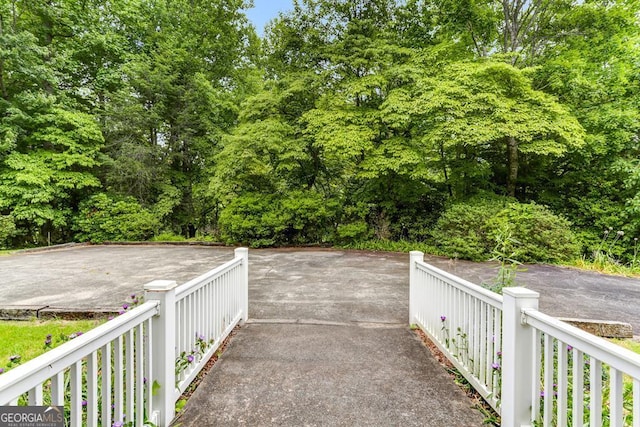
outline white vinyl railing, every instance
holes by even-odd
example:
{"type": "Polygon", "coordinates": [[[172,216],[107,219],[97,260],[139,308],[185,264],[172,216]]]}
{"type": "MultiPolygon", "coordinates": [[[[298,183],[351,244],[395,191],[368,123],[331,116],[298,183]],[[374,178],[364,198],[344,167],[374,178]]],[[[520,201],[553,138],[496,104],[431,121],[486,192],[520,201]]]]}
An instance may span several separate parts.
{"type": "Polygon", "coordinates": [[[175,416],[175,402],[237,324],[248,319],[248,249],[238,248],[233,260],[201,276],[178,287],[175,281],[160,280],[145,284],[145,303],[86,333],[0,376],[0,405],[42,405],[65,406],[71,426],[112,426],[115,422],[141,426],[148,423],[159,426],[168,426],[175,416]]]}
{"type": "Polygon", "coordinates": [[[524,309],[522,321],[534,331],[533,347],[536,361],[530,374],[533,389],[531,406],[535,421],[541,426],[609,426],[613,427],[632,426],[640,426],[640,355],[569,325],[534,309],[524,309]]]}
{"type": "Polygon", "coordinates": [[[501,416],[503,426],[583,426],[640,427],[640,355],[604,340],[538,311],[539,293],[522,288],[503,288],[503,297],[424,263],[422,252],[412,252],[410,271],[410,322],[421,328],[474,387],[501,416]]]}
{"type": "Polygon", "coordinates": [[[410,323],[419,326],[445,355],[458,370],[494,409],[499,412],[501,374],[502,304],[502,297],[496,294],[425,263],[421,252],[412,252],[410,311],[410,323]]]}

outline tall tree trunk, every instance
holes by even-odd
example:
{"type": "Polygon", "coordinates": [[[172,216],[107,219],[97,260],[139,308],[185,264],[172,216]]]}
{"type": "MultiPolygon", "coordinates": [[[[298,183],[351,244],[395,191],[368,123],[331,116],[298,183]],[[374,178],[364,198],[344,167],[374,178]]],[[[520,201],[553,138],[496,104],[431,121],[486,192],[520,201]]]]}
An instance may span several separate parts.
{"type": "Polygon", "coordinates": [[[507,195],[513,197],[515,196],[516,183],[518,176],[519,163],[518,152],[518,144],[517,140],[513,137],[507,137],[508,166],[507,183],[507,195]]]}

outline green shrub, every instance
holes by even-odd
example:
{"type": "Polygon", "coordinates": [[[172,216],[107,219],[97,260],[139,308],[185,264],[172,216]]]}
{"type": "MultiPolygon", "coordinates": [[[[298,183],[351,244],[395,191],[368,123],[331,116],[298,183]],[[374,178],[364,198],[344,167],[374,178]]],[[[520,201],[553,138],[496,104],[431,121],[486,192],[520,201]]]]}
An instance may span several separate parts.
{"type": "Polygon", "coordinates": [[[336,207],[336,203],[324,199],[320,194],[310,191],[297,191],[284,196],[270,194],[246,193],[238,197],[222,210],[218,223],[223,240],[228,243],[246,243],[254,247],[261,247],[282,244],[293,244],[323,242],[328,238],[328,230],[332,229],[332,220],[336,207]]]}
{"type": "Polygon", "coordinates": [[[495,245],[494,236],[495,230],[489,229],[489,221],[515,199],[492,196],[477,196],[465,202],[454,204],[447,209],[438,220],[432,234],[436,246],[444,253],[456,258],[484,261],[490,258],[490,254],[495,245]]]}
{"type": "Polygon", "coordinates": [[[438,221],[432,234],[436,244],[441,251],[452,256],[474,260],[486,260],[491,258],[496,245],[496,239],[503,230],[508,230],[511,236],[517,243],[515,249],[515,258],[523,262],[554,262],[566,260],[577,256],[580,249],[577,238],[571,230],[571,224],[564,218],[555,214],[545,207],[534,203],[520,203],[510,198],[493,196],[495,197],[477,197],[464,202],[455,204],[445,211],[438,221]]]}
{"type": "Polygon", "coordinates": [[[10,215],[0,215],[0,248],[4,248],[8,243],[9,239],[16,234],[16,226],[13,217],[10,215]]]}
{"type": "Polygon", "coordinates": [[[83,241],[89,241],[97,243],[105,241],[137,241],[149,239],[160,226],[160,221],[148,210],[143,207],[132,197],[124,198],[115,198],[100,192],[81,203],[79,212],[75,219],[73,228],[76,233],[76,239],[83,241]]]}
{"type": "Polygon", "coordinates": [[[571,223],[563,217],[556,215],[544,206],[533,203],[524,204],[520,203],[510,203],[507,208],[500,211],[495,217],[490,220],[488,225],[491,230],[499,230],[501,226],[507,227],[512,233],[512,238],[519,242],[516,248],[516,258],[523,262],[556,262],[570,259],[579,255],[581,249],[576,236],[571,230],[571,223]]]}

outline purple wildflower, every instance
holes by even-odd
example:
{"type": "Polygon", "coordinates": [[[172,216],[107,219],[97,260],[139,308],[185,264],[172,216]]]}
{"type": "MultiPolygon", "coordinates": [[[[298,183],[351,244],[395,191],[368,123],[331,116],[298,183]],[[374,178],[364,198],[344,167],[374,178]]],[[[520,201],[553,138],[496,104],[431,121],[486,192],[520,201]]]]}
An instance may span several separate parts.
{"type": "Polygon", "coordinates": [[[495,362],[496,363],[492,363],[492,368],[497,371],[501,369],[501,367],[499,363],[495,362]]]}
{"type": "Polygon", "coordinates": [[[544,391],[540,391],[540,397],[543,398],[545,397],[545,393],[544,391]]]}
{"type": "Polygon", "coordinates": [[[122,305],[122,307],[125,311],[126,310],[129,308],[129,304],[127,303],[126,303],[122,305]]]}
{"type": "Polygon", "coordinates": [[[124,423],[120,421],[119,421],[112,423],[112,427],[123,427],[124,425],[124,423]]]}
{"type": "Polygon", "coordinates": [[[441,314],[440,319],[443,323],[444,322],[446,321],[446,316],[442,315],[441,314]]]}
{"type": "Polygon", "coordinates": [[[573,346],[569,345],[567,345],[567,351],[571,351],[573,350],[573,346]]]}
{"type": "Polygon", "coordinates": [[[81,405],[84,407],[86,407],[88,403],[87,400],[82,400],[81,405]]]}
{"type": "Polygon", "coordinates": [[[126,312],[123,310],[121,310],[117,313],[120,315],[124,314],[126,312]]]}
{"type": "Polygon", "coordinates": [[[0,368],[0,374],[3,374],[4,372],[4,368],[0,368]]]}
{"type": "Polygon", "coordinates": [[[497,353],[496,353],[498,357],[501,357],[502,355],[502,351],[497,351],[497,353]]]}
{"type": "Polygon", "coordinates": [[[203,341],[205,341],[205,336],[202,334],[196,334],[198,340],[203,341]]]}
{"type": "Polygon", "coordinates": [[[82,331],[78,331],[77,333],[76,331],[76,336],[80,336],[84,334],[83,333],[82,331]]]}
{"type": "Polygon", "coordinates": [[[134,300],[136,299],[136,295],[135,294],[131,294],[130,297],[133,301],[134,300]]]}
{"type": "Polygon", "coordinates": [[[190,363],[192,363],[194,360],[195,359],[193,355],[191,354],[190,353],[187,357],[187,361],[190,363]]]}

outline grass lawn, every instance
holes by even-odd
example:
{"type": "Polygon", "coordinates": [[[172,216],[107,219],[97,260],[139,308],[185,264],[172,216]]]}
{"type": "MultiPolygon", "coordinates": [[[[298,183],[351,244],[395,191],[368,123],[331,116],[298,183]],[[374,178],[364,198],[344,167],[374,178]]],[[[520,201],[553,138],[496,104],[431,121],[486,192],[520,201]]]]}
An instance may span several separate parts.
{"type": "Polygon", "coordinates": [[[69,340],[71,335],[80,332],[85,332],[97,326],[103,322],[96,320],[66,321],[62,320],[53,320],[43,321],[34,320],[30,321],[0,321],[0,366],[5,372],[21,363],[23,363],[44,353],[49,349],[57,346],[69,340]],[[51,346],[46,346],[45,342],[50,333],[51,346]],[[20,356],[13,363],[10,359],[15,356],[20,356]]]}
{"type": "Polygon", "coordinates": [[[640,342],[636,340],[628,339],[613,339],[612,342],[623,347],[628,349],[636,353],[640,354],[640,342]]]}

